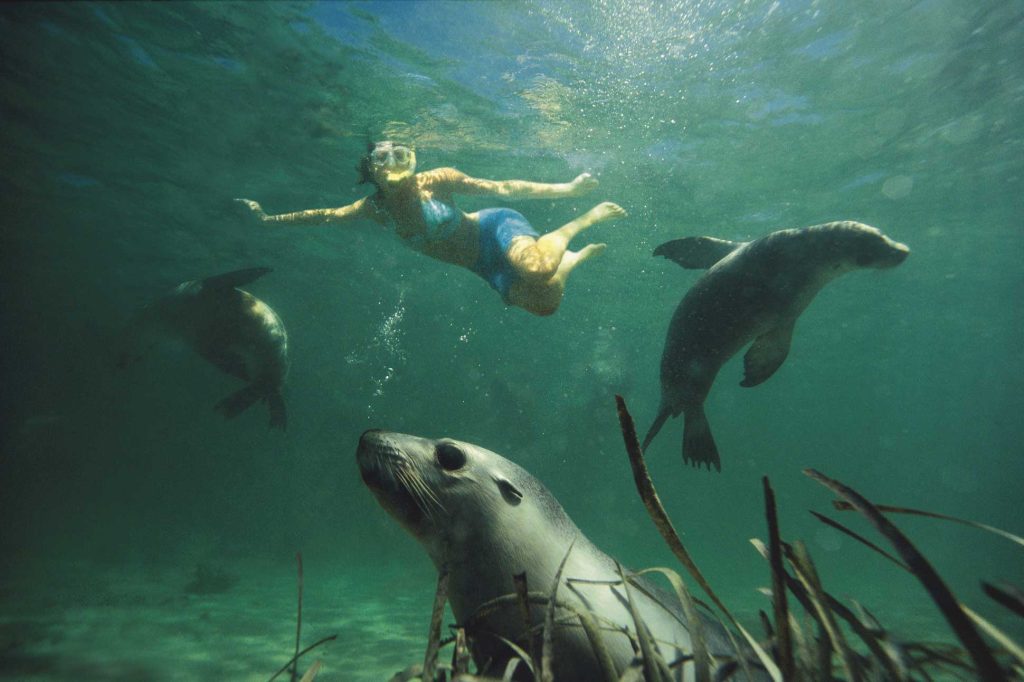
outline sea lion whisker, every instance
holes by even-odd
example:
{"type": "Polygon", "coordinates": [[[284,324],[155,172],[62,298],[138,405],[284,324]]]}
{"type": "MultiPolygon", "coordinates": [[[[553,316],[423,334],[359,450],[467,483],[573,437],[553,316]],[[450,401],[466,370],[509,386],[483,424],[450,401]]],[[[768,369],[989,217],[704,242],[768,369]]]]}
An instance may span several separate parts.
{"type": "Polygon", "coordinates": [[[398,468],[396,473],[403,487],[407,490],[414,501],[418,509],[430,519],[434,520],[433,511],[426,502],[421,488],[418,483],[414,475],[408,470],[403,468],[398,468]]]}
{"type": "Polygon", "coordinates": [[[397,479],[394,466],[391,458],[384,456],[384,453],[376,452],[374,458],[374,462],[378,472],[386,472],[392,483],[396,483],[397,479]]]}
{"type": "Polygon", "coordinates": [[[421,498],[421,494],[414,488],[408,475],[408,467],[403,464],[402,460],[397,460],[392,457],[383,456],[379,452],[376,460],[379,468],[386,471],[392,483],[406,491],[412,499],[417,509],[422,513],[431,518],[433,518],[425,506],[421,498]]]}
{"type": "Polygon", "coordinates": [[[429,503],[435,506],[440,512],[446,512],[446,510],[436,495],[426,483],[421,472],[417,468],[413,467],[406,470],[409,484],[417,489],[425,503],[429,503]]]}
{"type": "Polygon", "coordinates": [[[427,485],[422,473],[416,467],[410,470],[414,476],[417,483],[420,487],[426,498],[438,508],[441,512],[448,512],[435,492],[427,485]]]}
{"type": "Polygon", "coordinates": [[[426,482],[422,474],[419,470],[414,470],[414,480],[422,492],[426,502],[434,506],[436,510],[442,513],[447,513],[447,510],[437,495],[426,482]]]}

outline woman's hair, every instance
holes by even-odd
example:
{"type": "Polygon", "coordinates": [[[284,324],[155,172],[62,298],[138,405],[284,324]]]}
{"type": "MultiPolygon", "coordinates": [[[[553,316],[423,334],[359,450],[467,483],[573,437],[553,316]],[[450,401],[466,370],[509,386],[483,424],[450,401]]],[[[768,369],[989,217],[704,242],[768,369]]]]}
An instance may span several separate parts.
{"type": "Polygon", "coordinates": [[[379,190],[380,188],[373,176],[371,158],[372,153],[377,143],[370,141],[367,144],[366,153],[360,159],[356,168],[359,175],[359,179],[357,184],[364,184],[368,183],[372,184],[379,190]]]}

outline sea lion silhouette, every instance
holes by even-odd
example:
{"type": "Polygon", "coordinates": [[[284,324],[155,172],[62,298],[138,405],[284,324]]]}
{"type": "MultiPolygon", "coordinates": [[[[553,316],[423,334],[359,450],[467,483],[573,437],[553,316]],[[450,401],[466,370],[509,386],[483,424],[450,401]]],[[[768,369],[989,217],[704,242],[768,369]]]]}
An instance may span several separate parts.
{"type": "Polygon", "coordinates": [[[849,220],[796,229],[779,230],[752,242],[735,242],[707,237],[690,237],[667,242],[655,248],[654,255],[667,258],[687,268],[708,268],[681,300],[669,325],[661,363],[661,402],[659,411],[642,444],[645,450],[669,416],[684,414],[683,457],[685,462],[721,470],[719,454],[704,412],[704,402],[721,366],[748,343],[754,341],[744,357],[745,376],[740,386],[753,387],[767,380],[786,360],[796,320],[823,286],[837,277],[857,269],[895,267],[909,255],[908,247],[885,236],[876,228],[849,220]]]}
{"type": "Polygon", "coordinates": [[[238,288],[270,272],[271,268],[255,267],[198,280],[183,282],[166,295],[140,309],[130,323],[126,341],[127,349],[119,355],[118,366],[125,367],[141,359],[141,350],[153,344],[148,342],[155,333],[179,338],[205,359],[226,373],[246,381],[248,385],[223,399],[214,408],[227,418],[233,418],[261,399],[268,404],[271,427],[285,429],[287,420],[285,405],[281,391],[288,371],[288,342],[286,330],[278,315],[263,301],[238,288]]]}

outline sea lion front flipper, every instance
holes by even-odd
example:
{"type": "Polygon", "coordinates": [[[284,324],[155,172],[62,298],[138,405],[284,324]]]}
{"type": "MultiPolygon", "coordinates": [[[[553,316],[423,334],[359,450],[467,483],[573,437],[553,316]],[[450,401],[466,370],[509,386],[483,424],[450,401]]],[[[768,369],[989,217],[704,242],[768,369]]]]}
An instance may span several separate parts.
{"type": "Polygon", "coordinates": [[[658,246],[653,252],[653,256],[661,256],[673,261],[687,269],[705,269],[709,268],[733,251],[743,245],[743,243],[708,237],[689,237],[668,241],[658,246]]]}
{"type": "Polygon", "coordinates": [[[706,463],[710,472],[712,464],[717,471],[721,471],[720,456],[702,405],[687,407],[684,411],[683,451],[684,463],[691,464],[699,468],[706,463]]]}
{"type": "Polygon", "coordinates": [[[219,343],[212,342],[197,345],[196,350],[199,355],[225,373],[245,381],[250,381],[248,368],[244,357],[229,347],[225,348],[219,343]]]}
{"type": "Polygon", "coordinates": [[[791,320],[778,326],[757,338],[748,350],[744,357],[745,376],[740,385],[744,387],[751,387],[756,386],[770,378],[783,363],[788,355],[791,343],[795,320],[791,320]]]}
{"type": "Polygon", "coordinates": [[[237,288],[255,280],[272,271],[272,268],[266,267],[253,267],[209,277],[202,280],[202,285],[204,290],[211,290],[237,288]]]}
{"type": "Polygon", "coordinates": [[[233,393],[217,403],[214,409],[221,414],[227,419],[232,419],[250,407],[257,401],[266,396],[265,390],[253,385],[249,385],[233,393]]]}

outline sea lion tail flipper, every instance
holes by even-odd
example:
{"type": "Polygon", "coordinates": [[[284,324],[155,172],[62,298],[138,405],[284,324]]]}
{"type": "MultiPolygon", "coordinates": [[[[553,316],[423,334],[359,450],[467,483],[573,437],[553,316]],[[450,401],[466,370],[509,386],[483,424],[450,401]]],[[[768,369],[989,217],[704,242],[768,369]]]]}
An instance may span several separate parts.
{"type": "Polygon", "coordinates": [[[684,462],[700,468],[702,464],[707,464],[709,469],[713,465],[717,471],[721,471],[719,454],[708,422],[704,413],[703,404],[686,408],[684,412],[683,455],[684,462]]]}
{"type": "Polygon", "coordinates": [[[235,288],[245,285],[255,280],[272,271],[272,268],[266,267],[254,267],[234,271],[209,277],[202,280],[203,289],[208,290],[235,288]]]}
{"type": "Polygon", "coordinates": [[[658,433],[666,420],[671,413],[671,410],[665,407],[662,407],[654,422],[650,428],[645,438],[641,447],[641,452],[646,451],[649,444],[658,433]]]}
{"type": "Polygon", "coordinates": [[[733,251],[743,245],[743,243],[708,237],[689,237],[669,241],[658,246],[653,252],[653,256],[661,256],[673,261],[687,269],[705,269],[709,268],[733,251]]]}
{"type": "Polygon", "coordinates": [[[266,396],[266,392],[260,388],[256,386],[249,385],[233,393],[222,400],[213,408],[227,419],[232,419],[250,407],[256,402],[266,396]]]}
{"type": "Polygon", "coordinates": [[[285,430],[287,426],[287,414],[284,400],[280,390],[274,390],[266,395],[270,416],[270,427],[285,430]]]}
{"type": "Polygon", "coordinates": [[[770,378],[784,362],[789,352],[795,320],[791,320],[778,326],[757,338],[748,350],[744,357],[744,364],[745,376],[740,385],[744,387],[751,387],[756,386],[770,378]]]}

